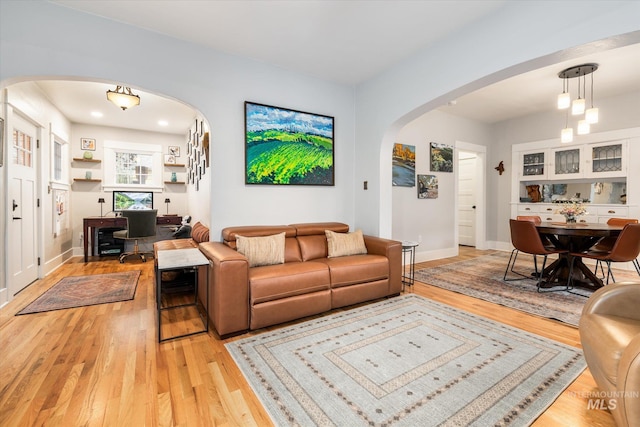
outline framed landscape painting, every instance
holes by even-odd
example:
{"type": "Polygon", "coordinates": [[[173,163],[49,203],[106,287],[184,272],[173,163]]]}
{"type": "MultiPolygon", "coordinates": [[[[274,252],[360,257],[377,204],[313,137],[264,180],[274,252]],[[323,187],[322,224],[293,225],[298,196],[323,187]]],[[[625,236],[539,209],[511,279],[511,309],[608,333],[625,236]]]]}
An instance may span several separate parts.
{"type": "Polygon", "coordinates": [[[249,102],[245,102],[245,183],[267,185],[311,185],[334,186],[334,117],[326,116],[249,102]]]}
{"type": "Polygon", "coordinates": [[[430,156],[431,172],[453,172],[453,146],[431,142],[430,145],[430,156]]]}

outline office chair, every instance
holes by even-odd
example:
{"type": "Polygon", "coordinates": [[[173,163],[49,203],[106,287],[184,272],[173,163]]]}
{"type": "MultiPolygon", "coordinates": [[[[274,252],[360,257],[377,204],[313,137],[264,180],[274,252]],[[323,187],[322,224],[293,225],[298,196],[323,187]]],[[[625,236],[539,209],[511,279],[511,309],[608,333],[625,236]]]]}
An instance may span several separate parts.
{"type": "Polygon", "coordinates": [[[119,258],[120,263],[124,263],[124,261],[128,256],[135,255],[140,257],[146,263],[146,254],[153,254],[153,251],[143,252],[139,252],[139,247],[138,240],[147,237],[152,237],[156,235],[156,224],[157,210],[153,210],[146,209],[144,210],[123,210],[121,215],[127,219],[127,229],[114,232],[114,238],[126,240],[134,240],[134,248],[133,252],[123,252],[119,258]]]}

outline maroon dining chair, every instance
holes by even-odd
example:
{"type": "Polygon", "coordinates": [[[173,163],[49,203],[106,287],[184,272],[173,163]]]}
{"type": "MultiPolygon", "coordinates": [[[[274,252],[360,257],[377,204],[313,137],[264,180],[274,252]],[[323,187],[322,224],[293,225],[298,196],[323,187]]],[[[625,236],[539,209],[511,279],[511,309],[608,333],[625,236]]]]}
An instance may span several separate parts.
{"type": "Polygon", "coordinates": [[[584,252],[575,252],[570,253],[571,259],[569,276],[572,276],[574,260],[577,257],[592,259],[598,262],[605,263],[607,266],[606,284],[609,284],[611,278],[615,283],[615,278],[611,269],[611,262],[632,262],[640,275],[637,258],[640,253],[640,224],[626,224],[618,236],[611,250],[607,252],[588,250],[584,252]]]}
{"type": "MultiPolygon", "coordinates": [[[[514,247],[511,253],[503,279],[505,281],[522,280],[522,278],[531,278],[531,276],[514,271],[515,264],[517,259],[518,253],[521,252],[536,256],[543,256],[543,261],[541,269],[538,273],[536,265],[536,273],[537,283],[536,285],[538,292],[544,292],[565,290],[569,290],[569,282],[563,288],[546,290],[543,291],[541,287],[543,279],[543,272],[545,268],[548,256],[554,254],[569,253],[564,249],[558,249],[545,246],[536,228],[534,222],[527,220],[518,220],[510,219],[511,240],[514,247]],[[506,279],[509,271],[522,277],[520,278],[506,279]]],[[[550,282],[554,279],[550,277],[550,282]]]]}
{"type": "MultiPolygon", "coordinates": [[[[617,237],[606,237],[600,241],[589,250],[593,252],[610,252],[615,244],[617,237]]],[[[637,224],[639,219],[629,218],[614,218],[609,219],[607,222],[608,225],[625,226],[627,224],[637,224]]],[[[596,265],[594,270],[594,274],[598,275],[598,267],[604,280],[605,276],[602,261],[596,260],[596,265]]],[[[632,262],[639,276],[640,276],[640,265],[636,257],[632,262]]]]}

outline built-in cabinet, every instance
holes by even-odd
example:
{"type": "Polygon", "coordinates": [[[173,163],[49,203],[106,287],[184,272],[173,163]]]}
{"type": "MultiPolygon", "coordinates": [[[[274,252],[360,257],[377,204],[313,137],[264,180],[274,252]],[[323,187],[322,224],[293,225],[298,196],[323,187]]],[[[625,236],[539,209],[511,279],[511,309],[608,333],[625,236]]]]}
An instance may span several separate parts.
{"type": "Polygon", "coordinates": [[[549,140],[517,144],[512,145],[512,174],[513,182],[511,202],[511,218],[521,215],[539,215],[543,221],[564,222],[565,217],[557,213],[561,208],[563,202],[585,202],[588,213],[577,220],[592,223],[606,223],[611,217],[625,217],[640,218],[640,168],[633,168],[629,162],[629,158],[640,158],[640,128],[634,129],[607,132],[599,135],[593,134],[571,144],[563,144],[556,140],[549,140]],[[540,202],[532,202],[531,195],[537,195],[536,189],[540,191],[540,202]]]}
{"type": "Polygon", "coordinates": [[[568,179],[626,177],[627,169],[627,140],[616,141],[593,144],[576,145],[532,150],[526,150],[518,153],[517,161],[520,181],[553,180],[564,180],[568,179]]]}

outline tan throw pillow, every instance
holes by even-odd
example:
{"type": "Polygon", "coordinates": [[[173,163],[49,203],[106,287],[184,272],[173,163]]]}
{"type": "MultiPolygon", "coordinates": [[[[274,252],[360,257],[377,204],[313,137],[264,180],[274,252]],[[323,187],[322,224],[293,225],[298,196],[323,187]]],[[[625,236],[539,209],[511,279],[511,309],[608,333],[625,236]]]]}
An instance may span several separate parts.
{"type": "Polygon", "coordinates": [[[285,259],[285,232],[269,236],[251,237],[236,235],[236,241],[237,251],[243,255],[248,259],[250,267],[280,264],[284,263],[285,259]]]}
{"type": "Polygon", "coordinates": [[[325,230],[325,234],[327,238],[328,246],[328,257],[336,257],[361,254],[367,254],[367,249],[365,245],[362,231],[360,230],[350,233],[339,233],[328,230],[325,230]]]}

